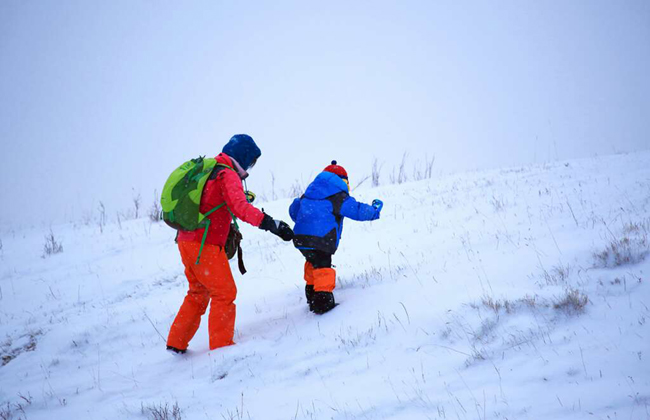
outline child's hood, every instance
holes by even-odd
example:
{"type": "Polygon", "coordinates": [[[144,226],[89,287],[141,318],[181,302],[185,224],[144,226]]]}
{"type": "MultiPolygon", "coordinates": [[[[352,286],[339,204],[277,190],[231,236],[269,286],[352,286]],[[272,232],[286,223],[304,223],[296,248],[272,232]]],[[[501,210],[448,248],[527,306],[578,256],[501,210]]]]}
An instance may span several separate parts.
{"type": "Polygon", "coordinates": [[[338,193],[343,192],[348,193],[348,185],[338,175],[328,172],[321,172],[307,188],[305,192],[305,197],[312,199],[324,199],[338,193]]]}

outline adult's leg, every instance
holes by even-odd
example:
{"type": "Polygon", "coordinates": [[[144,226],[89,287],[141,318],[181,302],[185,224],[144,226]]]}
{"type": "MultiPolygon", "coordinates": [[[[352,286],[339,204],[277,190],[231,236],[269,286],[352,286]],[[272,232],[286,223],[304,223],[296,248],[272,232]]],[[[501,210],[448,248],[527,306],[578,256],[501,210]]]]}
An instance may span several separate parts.
{"type": "MultiPolygon", "coordinates": [[[[236,306],[234,302],[237,294],[237,290],[224,248],[212,245],[205,245],[201,257],[200,264],[194,266],[193,271],[199,281],[209,292],[210,302],[209,325],[210,350],[234,344],[234,330],[236,314],[236,306]]],[[[199,251],[197,243],[197,256],[199,251]]]]}
{"type": "Polygon", "coordinates": [[[170,330],[167,342],[168,346],[181,350],[187,349],[189,342],[193,337],[198,329],[200,324],[201,317],[206,311],[209,300],[209,291],[197,278],[193,272],[192,267],[193,263],[188,257],[188,253],[191,253],[187,246],[188,242],[178,242],[179,249],[185,268],[185,272],[189,285],[189,289],[170,330]]]}

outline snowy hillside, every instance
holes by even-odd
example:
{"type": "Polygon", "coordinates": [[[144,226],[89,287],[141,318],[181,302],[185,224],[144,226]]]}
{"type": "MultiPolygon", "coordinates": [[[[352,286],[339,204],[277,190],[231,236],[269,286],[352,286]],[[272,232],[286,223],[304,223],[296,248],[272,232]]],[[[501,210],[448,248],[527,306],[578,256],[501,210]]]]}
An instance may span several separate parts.
{"type": "MultiPolygon", "coordinates": [[[[244,227],[244,256],[249,273],[241,277],[233,265],[238,288],[236,346],[208,352],[207,317],[183,358],[164,351],[166,334],[185,294],[186,284],[172,229],[144,219],[106,225],[53,226],[52,232],[64,251],[42,259],[45,230],[0,232],[0,419],[554,419],[650,419],[650,256],[650,152],[477,173],[358,190],[354,195],[360,200],[384,199],[382,219],[371,223],[346,222],[341,247],[334,258],[338,276],[335,296],[341,305],[324,316],[311,315],[304,300],[303,258],[292,246],[250,226],[244,227]]],[[[263,205],[269,214],[288,220],[288,199],[263,205]]],[[[248,185],[254,189],[255,172],[248,185]]]]}

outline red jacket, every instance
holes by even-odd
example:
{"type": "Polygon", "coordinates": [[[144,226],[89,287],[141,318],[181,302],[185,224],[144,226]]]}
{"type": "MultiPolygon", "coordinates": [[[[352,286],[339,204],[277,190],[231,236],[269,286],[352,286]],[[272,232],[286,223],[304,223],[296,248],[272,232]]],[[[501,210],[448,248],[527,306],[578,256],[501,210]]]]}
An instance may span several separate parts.
{"type": "MultiPolygon", "coordinates": [[[[261,224],[264,214],[259,210],[247,202],[240,177],[236,171],[225,168],[219,172],[215,179],[207,181],[202,194],[200,208],[201,213],[206,213],[225,201],[227,206],[237,218],[257,227],[261,224]]],[[[227,238],[232,218],[227,208],[224,206],[208,216],[211,222],[206,240],[206,244],[224,246],[227,238]]],[[[201,242],[205,228],[193,231],[179,231],[177,241],[188,241],[201,242]]],[[[216,158],[218,163],[226,164],[234,169],[233,161],[228,155],[221,153],[216,158]]]]}

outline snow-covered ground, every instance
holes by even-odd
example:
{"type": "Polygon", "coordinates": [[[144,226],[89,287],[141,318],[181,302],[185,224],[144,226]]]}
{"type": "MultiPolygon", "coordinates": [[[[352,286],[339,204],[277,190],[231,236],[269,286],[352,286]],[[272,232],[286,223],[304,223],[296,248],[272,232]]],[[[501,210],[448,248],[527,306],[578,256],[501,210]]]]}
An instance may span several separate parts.
{"type": "MultiPolygon", "coordinates": [[[[54,226],[52,230],[64,251],[43,259],[44,229],[0,232],[0,419],[457,419],[650,419],[650,257],[650,152],[463,174],[397,185],[360,189],[353,195],[366,201],[381,197],[385,203],[381,220],[367,224],[346,220],[341,248],[334,258],[338,276],[335,294],[340,306],[319,317],[308,312],[304,297],[303,258],[292,246],[250,226],[244,227],[244,251],[248,274],[241,277],[233,265],[239,291],[236,346],[208,352],[206,318],[185,356],[176,358],[164,350],[167,332],[184,296],[186,284],[171,228],[144,219],[106,225],[102,233],[96,224],[54,226]]],[[[263,204],[269,214],[286,219],[289,200],[263,204]]]]}

